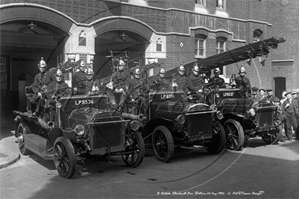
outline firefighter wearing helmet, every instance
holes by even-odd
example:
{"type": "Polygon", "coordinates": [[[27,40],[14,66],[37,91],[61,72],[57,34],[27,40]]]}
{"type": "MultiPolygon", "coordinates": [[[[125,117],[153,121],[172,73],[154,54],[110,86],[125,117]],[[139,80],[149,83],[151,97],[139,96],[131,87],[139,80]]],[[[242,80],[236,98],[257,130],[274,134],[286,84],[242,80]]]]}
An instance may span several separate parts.
{"type": "Polygon", "coordinates": [[[177,70],[177,72],[174,76],[172,82],[174,83],[171,85],[176,87],[176,90],[179,90],[186,91],[187,87],[187,77],[185,71],[185,67],[182,65],[180,65],[177,70]]]}
{"type": "Polygon", "coordinates": [[[118,106],[121,107],[123,107],[123,103],[124,105],[126,95],[124,94],[127,92],[128,86],[128,82],[130,79],[130,73],[126,70],[124,70],[124,66],[125,65],[121,64],[117,67],[119,68],[118,70],[113,77],[113,89],[115,93],[119,93],[121,94],[120,99],[118,106]]]}
{"type": "Polygon", "coordinates": [[[100,82],[99,78],[94,76],[94,72],[92,68],[88,68],[86,71],[86,80],[85,80],[81,83],[79,88],[78,89],[76,93],[79,94],[95,94],[99,92],[100,90],[100,82]]]}
{"type": "Polygon", "coordinates": [[[224,88],[226,88],[225,81],[224,79],[220,77],[220,70],[219,68],[215,68],[213,71],[214,75],[214,77],[210,78],[208,82],[209,83],[215,83],[215,87],[224,88]]]}
{"type": "Polygon", "coordinates": [[[145,115],[146,115],[147,105],[147,101],[140,91],[141,87],[142,88],[144,81],[144,79],[142,79],[142,71],[140,68],[136,68],[133,72],[133,78],[129,80],[128,94],[131,98],[134,101],[141,102],[141,108],[140,112],[145,115]]]}
{"type": "Polygon", "coordinates": [[[55,80],[48,85],[47,90],[47,95],[45,95],[49,98],[53,98],[57,97],[66,96],[70,95],[71,93],[67,91],[71,91],[71,89],[68,89],[69,87],[67,83],[65,83],[64,79],[64,75],[60,69],[58,69],[55,74],[54,76],[55,80]]]}
{"type": "Polygon", "coordinates": [[[202,92],[203,87],[204,83],[205,83],[203,78],[200,74],[200,69],[198,65],[195,65],[192,70],[192,72],[188,78],[188,90],[191,91],[202,92]]]}
{"type": "Polygon", "coordinates": [[[239,71],[239,77],[238,75],[235,79],[237,89],[238,88],[242,90],[242,94],[244,94],[244,97],[249,98],[251,97],[251,86],[250,81],[246,76],[246,71],[244,67],[241,67],[239,71]]]}
{"type": "Polygon", "coordinates": [[[161,68],[159,71],[159,72],[158,76],[157,76],[153,79],[152,84],[156,85],[156,89],[159,90],[170,90],[171,88],[171,84],[165,77],[165,73],[166,73],[164,68],[161,68]]]}
{"type": "Polygon", "coordinates": [[[82,83],[87,80],[87,77],[85,72],[85,68],[86,66],[84,61],[82,59],[81,62],[79,66],[79,70],[73,74],[72,81],[72,86],[75,92],[76,91],[77,91],[82,83]]]}
{"type": "Polygon", "coordinates": [[[28,105],[27,103],[27,108],[30,115],[32,114],[32,105],[35,106],[36,106],[34,113],[34,115],[39,115],[40,108],[41,104],[40,100],[42,97],[42,93],[45,93],[47,86],[50,84],[51,80],[51,74],[47,69],[47,65],[43,58],[43,56],[37,65],[40,71],[34,78],[34,81],[31,86],[32,90],[34,93],[32,97],[30,99],[28,105]]]}

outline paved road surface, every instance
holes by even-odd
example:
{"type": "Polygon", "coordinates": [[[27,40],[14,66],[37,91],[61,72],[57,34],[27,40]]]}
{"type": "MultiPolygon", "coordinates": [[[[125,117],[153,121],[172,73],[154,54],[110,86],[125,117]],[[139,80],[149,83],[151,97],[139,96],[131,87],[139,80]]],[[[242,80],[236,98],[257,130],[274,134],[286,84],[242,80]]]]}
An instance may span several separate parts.
{"type": "Polygon", "coordinates": [[[236,152],[225,151],[217,156],[208,154],[203,148],[186,149],[188,148],[177,149],[175,157],[168,163],[161,163],[153,156],[147,156],[138,168],[127,168],[119,156],[112,157],[112,163],[100,158],[91,160],[85,165],[79,165],[74,178],[69,180],[59,177],[52,161],[46,161],[35,155],[24,156],[16,163],[4,169],[0,169],[1,198],[120,198],[298,198],[299,194],[299,145],[297,141],[282,143],[275,145],[265,145],[260,138],[250,140],[248,147],[242,151],[236,152]]]}

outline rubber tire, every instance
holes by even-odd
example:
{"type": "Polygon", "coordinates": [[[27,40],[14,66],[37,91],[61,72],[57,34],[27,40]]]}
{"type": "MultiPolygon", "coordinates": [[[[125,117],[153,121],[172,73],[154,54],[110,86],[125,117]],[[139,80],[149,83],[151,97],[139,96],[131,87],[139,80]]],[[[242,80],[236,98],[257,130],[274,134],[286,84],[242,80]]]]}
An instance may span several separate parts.
{"type": "Polygon", "coordinates": [[[275,121],[274,123],[278,128],[277,130],[278,132],[273,140],[271,140],[269,139],[273,137],[271,135],[267,137],[265,136],[267,136],[267,132],[261,135],[263,136],[261,136],[263,140],[266,144],[277,144],[278,142],[282,137],[282,128],[283,128],[279,121],[275,121]]]}
{"type": "MultiPolygon", "coordinates": [[[[63,137],[58,137],[55,141],[53,149],[53,158],[55,166],[58,172],[61,177],[69,179],[70,178],[73,176],[76,170],[76,160],[74,148],[70,141],[70,140],[67,139],[63,137]],[[57,153],[59,145],[64,147],[64,149],[62,149],[66,151],[66,153],[63,158],[65,161],[60,161],[57,156],[58,156],[58,153],[57,153]],[[67,159],[69,169],[65,169],[68,171],[64,171],[60,168],[59,164],[64,163],[62,162],[66,163],[66,159],[64,158],[68,158],[67,159]]],[[[62,153],[60,152],[60,157],[62,153]]]]}
{"type": "Polygon", "coordinates": [[[137,154],[137,158],[135,160],[131,161],[129,161],[129,158],[130,156],[134,158],[136,156],[132,156],[132,154],[130,154],[122,155],[122,158],[126,165],[134,168],[140,165],[142,162],[144,158],[145,154],[145,144],[140,132],[134,132],[132,136],[133,136],[134,145],[133,146],[134,154],[137,154]]]}
{"type": "Polygon", "coordinates": [[[205,145],[206,150],[210,153],[212,154],[216,154],[220,153],[224,149],[226,141],[226,136],[225,131],[223,127],[220,122],[216,121],[218,122],[214,122],[215,124],[213,126],[213,131],[219,131],[218,134],[213,133],[213,140],[205,145]]]}
{"type": "Polygon", "coordinates": [[[20,122],[17,127],[16,133],[18,141],[18,145],[20,153],[23,155],[29,155],[31,152],[26,147],[24,136],[25,133],[26,135],[26,126],[21,122],[20,122]],[[22,140],[21,141],[20,134],[23,134],[22,140]]]}
{"type": "Polygon", "coordinates": [[[224,128],[226,135],[226,147],[231,150],[238,151],[236,150],[240,150],[243,145],[245,140],[244,136],[244,132],[243,128],[239,122],[235,120],[231,119],[228,119],[224,124],[224,128]],[[232,131],[233,130],[229,127],[234,127],[235,129],[235,131],[233,135],[228,131],[232,131]],[[235,140],[235,144],[234,145],[230,145],[229,142],[231,140],[235,140]],[[235,134],[235,139],[230,139],[234,136],[235,134]]]}
{"type": "Polygon", "coordinates": [[[152,134],[152,146],[155,154],[158,160],[166,163],[167,162],[171,159],[174,153],[174,143],[173,138],[168,128],[164,126],[159,126],[155,128],[152,134]],[[157,138],[160,138],[160,143],[157,142],[157,138]],[[159,136],[164,136],[162,137],[157,137],[159,136]],[[165,148],[165,151],[163,152],[163,151],[165,148]],[[162,154],[162,152],[164,153],[165,154],[162,154]]]}

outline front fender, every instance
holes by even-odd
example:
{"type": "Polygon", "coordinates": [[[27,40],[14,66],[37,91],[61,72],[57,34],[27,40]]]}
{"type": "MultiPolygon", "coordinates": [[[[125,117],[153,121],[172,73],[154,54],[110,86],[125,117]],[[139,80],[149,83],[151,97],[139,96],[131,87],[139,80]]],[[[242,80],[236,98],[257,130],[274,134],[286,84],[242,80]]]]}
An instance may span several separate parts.
{"type": "Polygon", "coordinates": [[[144,140],[148,139],[151,135],[154,129],[158,126],[164,126],[168,128],[169,129],[170,129],[174,126],[173,121],[170,120],[165,118],[155,118],[151,120],[144,126],[144,127],[142,131],[142,135],[144,140]]]}

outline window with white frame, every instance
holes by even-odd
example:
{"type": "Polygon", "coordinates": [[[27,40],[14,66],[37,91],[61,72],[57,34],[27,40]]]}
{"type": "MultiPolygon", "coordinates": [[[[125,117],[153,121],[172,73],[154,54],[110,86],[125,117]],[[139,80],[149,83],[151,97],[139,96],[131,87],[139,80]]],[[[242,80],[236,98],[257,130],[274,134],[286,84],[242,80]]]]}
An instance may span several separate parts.
{"type": "MultiPolygon", "coordinates": [[[[226,51],[226,41],[227,39],[222,37],[218,37],[216,41],[216,54],[218,54],[222,53],[226,51]]],[[[224,67],[220,67],[220,75],[224,75],[224,67]]]]}
{"type": "Polygon", "coordinates": [[[257,42],[261,40],[261,36],[263,33],[264,32],[259,29],[257,29],[253,31],[253,42],[257,42]]]}
{"type": "Polygon", "coordinates": [[[195,0],[195,4],[201,6],[205,7],[206,6],[205,3],[206,5],[206,0],[195,0]]]}
{"type": "Polygon", "coordinates": [[[195,58],[204,58],[206,55],[206,38],[207,36],[199,34],[198,33],[195,37],[195,58]]]}
{"type": "Polygon", "coordinates": [[[139,5],[146,6],[148,5],[147,0],[128,0],[128,3],[133,4],[139,5]]]}
{"type": "Polygon", "coordinates": [[[216,0],[216,7],[219,9],[225,10],[226,6],[226,0],[216,0]]]}
{"type": "Polygon", "coordinates": [[[162,52],[162,41],[159,37],[156,43],[156,51],[158,52],[162,52]]]}

